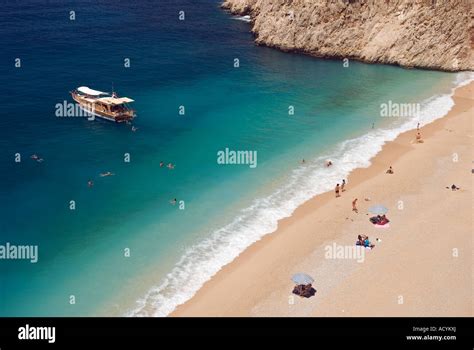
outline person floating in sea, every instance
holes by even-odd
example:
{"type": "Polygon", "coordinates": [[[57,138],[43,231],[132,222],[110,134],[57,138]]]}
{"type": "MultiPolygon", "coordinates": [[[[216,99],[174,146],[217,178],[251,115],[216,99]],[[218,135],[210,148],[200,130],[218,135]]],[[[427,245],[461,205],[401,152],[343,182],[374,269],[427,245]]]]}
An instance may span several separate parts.
{"type": "Polygon", "coordinates": [[[339,197],[340,197],[340,187],[339,183],[338,183],[335,188],[335,194],[336,198],[339,197]]]}
{"type": "Polygon", "coordinates": [[[174,165],[171,163],[170,162],[167,166],[167,168],[171,170],[174,169],[175,165],[174,165]]]}
{"type": "Polygon", "coordinates": [[[359,198],[355,198],[352,202],[352,211],[355,211],[353,212],[358,213],[358,210],[356,206],[358,199],[359,198]]]}
{"type": "Polygon", "coordinates": [[[301,162],[301,164],[305,164],[305,159],[302,159],[301,162]]]}
{"type": "Polygon", "coordinates": [[[172,205],[176,205],[177,201],[177,199],[175,198],[172,200],[170,200],[170,204],[172,205]]]}
{"type": "Polygon", "coordinates": [[[388,174],[394,174],[394,172],[392,166],[390,166],[388,170],[385,172],[388,174]]]}
{"type": "Polygon", "coordinates": [[[36,154],[34,154],[30,156],[30,158],[38,162],[43,162],[44,160],[45,159],[41,158],[36,154]]]}
{"type": "Polygon", "coordinates": [[[341,192],[344,192],[345,190],[345,186],[346,182],[344,178],[342,181],[341,188],[341,192]]]}
{"type": "Polygon", "coordinates": [[[91,180],[88,180],[88,186],[89,188],[93,186],[94,184],[95,183],[91,180]]]}
{"type": "Polygon", "coordinates": [[[163,167],[164,166],[164,162],[162,161],[160,161],[160,167],[163,167]]]}
{"type": "Polygon", "coordinates": [[[108,171],[109,172],[101,173],[100,175],[101,177],[114,176],[115,174],[108,171]]]}
{"type": "Polygon", "coordinates": [[[137,127],[133,126],[132,126],[131,130],[133,131],[131,132],[135,132],[139,129],[137,127]]]}
{"type": "Polygon", "coordinates": [[[333,164],[331,160],[327,160],[325,163],[326,167],[329,167],[333,165],[331,164],[333,164]]]}

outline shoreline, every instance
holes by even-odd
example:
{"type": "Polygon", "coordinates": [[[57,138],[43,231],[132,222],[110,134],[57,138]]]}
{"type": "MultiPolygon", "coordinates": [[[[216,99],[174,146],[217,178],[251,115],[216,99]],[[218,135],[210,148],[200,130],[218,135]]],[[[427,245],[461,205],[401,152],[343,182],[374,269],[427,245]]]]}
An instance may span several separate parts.
{"type": "MultiPolygon", "coordinates": [[[[385,181],[387,176],[395,178],[406,165],[398,165],[408,158],[414,158],[416,148],[427,149],[430,139],[445,136],[441,131],[446,131],[446,124],[459,120],[467,108],[472,108],[472,93],[474,82],[456,89],[453,97],[455,104],[448,114],[422,127],[421,131],[426,143],[413,145],[414,130],[403,132],[393,141],[387,142],[379,153],[371,159],[371,165],[367,168],[359,168],[351,172],[347,180],[347,190],[340,199],[335,200],[332,192],[323,193],[314,197],[297,208],[291,216],[279,221],[277,230],[254,243],[204,284],[192,298],[175,309],[169,316],[215,316],[288,315],[306,316],[314,314],[308,310],[318,306],[318,315],[340,315],[323,302],[344,286],[344,281],[361,270],[361,265],[354,265],[354,261],[345,261],[341,264],[335,264],[321,257],[323,247],[335,242],[350,244],[360,231],[368,233],[371,238],[388,236],[382,229],[372,229],[362,217],[366,218],[365,211],[368,206],[375,204],[378,198],[383,199],[384,195],[366,188],[375,187],[377,183],[385,181]],[[294,305],[287,302],[291,295],[292,284],[290,280],[291,274],[297,272],[311,272],[303,266],[318,266],[312,274],[316,279],[315,286],[318,291],[315,297],[308,299],[312,308],[304,307],[305,300],[294,300],[294,305]],[[349,207],[354,195],[358,197],[359,214],[352,213],[349,207]],[[395,175],[385,175],[385,171],[392,164],[395,170],[395,175]],[[370,197],[372,201],[364,202],[364,197],[370,197]],[[343,278],[327,278],[341,274],[343,278]],[[367,194],[361,198],[360,192],[367,194]]],[[[368,253],[367,260],[371,260],[380,251],[390,249],[384,237],[380,245],[368,253]]],[[[392,197],[395,187],[391,186],[387,192],[385,201],[392,197]]],[[[430,169],[426,169],[426,177],[433,171],[433,164],[430,169]]],[[[390,202],[391,213],[395,213],[394,205],[390,202]]],[[[355,314],[355,316],[365,315],[364,311],[355,314]]],[[[414,191],[410,188],[406,198],[414,191]]],[[[382,312],[385,308],[380,308],[377,312],[382,312]]],[[[409,179],[409,183],[417,180],[409,179]]],[[[395,230],[391,227],[387,232],[395,230]]]]}

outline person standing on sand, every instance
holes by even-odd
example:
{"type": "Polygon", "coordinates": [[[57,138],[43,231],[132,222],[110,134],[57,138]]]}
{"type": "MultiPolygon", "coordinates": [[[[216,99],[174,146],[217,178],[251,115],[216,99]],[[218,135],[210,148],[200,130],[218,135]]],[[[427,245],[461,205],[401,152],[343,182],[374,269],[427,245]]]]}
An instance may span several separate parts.
{"type": "Polygon", "coordinates": [[[340,186],[338,183],[335,188],[335,192],[336,198],[339,197],[340,197],[340,186]]]}
{"type": "Polygon", "coordinates": [[[346,183],[344,178],[342,181],[341,188],[341,192],[344,192],[345,190],[345,185],[346,183]]]}
{"type": "Polygon", "coordinates": [[[352,211],[354,211],[354,212],[358,213],[358,210],[356,206],[358,199],[359,198],[355,198],[352,202],[352,211]]]}

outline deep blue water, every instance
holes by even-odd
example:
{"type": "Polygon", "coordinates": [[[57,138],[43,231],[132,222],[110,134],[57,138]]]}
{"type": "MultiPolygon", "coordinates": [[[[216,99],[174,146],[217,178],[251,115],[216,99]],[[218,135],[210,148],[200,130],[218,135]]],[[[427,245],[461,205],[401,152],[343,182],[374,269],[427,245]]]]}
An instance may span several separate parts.
{"type": "MultiPolygon", "coordinates": [[[[236,20],[219,8],[219,1],[208,0],[112,1],[30,1],[5,1],[0,12],[1,77],[0,160],[1,186],[0,243],[39,245],[39,261],[35,265],[26,261],[0,260],[0,315],[121,315],[137,307],[136,299],[145,300],[145,308],[139,308],[141,314],[163,314],[191,294],[226,259],[218,254],[231,246],[232,254],[255,240],[302,198],[302,188],[287,186],[281,196],[262,201],[294,178],[299,158],[314,159],[331,153],[343,140],[364,135],[372,128],[393,127],[399,124],[379,118],[380,104],[389,100],[405,102],[421,101],[431,96],[448,92],[453,80],[451,74],[351,62],[349,68],[343,68],[341,61],[322,60],[255,46],[248,23],[236,20]],[[137,133],[128,126],[97,120],[55,117],[55,104],[70,100],[68,92],[81,85],[110,92],[113,84],[118,94],[135,99],[137,133]],[[226,147],[237,150],[257,150],[259,166],[222,166],[216,163],[216,152],[226,147]],[[185,201],[185,210],[169,204],[171,198],[185,201]],[[176,164],[174,171],[159,167],[160,160],[176,164]],[[45,161],[38,163],[30,159],[32,153],[38,153],[45,161]],[[117,176],[101,178],[98,173],[111,170],[117,176]],[[162,285],[159,289],[142,299],[151,287],[162,285]],[[295,116],[288,115],[288,106],[295,106],[295,116]],[[124,153],[131,154],[131,163],[124,162],[124,153]],[[178,13],[185,10],[185,21],[179,21],[178,13]],[[76,210],[69,210],[70,200],[76,201],[76,210]],[[185,116],[177,114],[180,105],[185,107],[185,116]],[[21,69],[14,66],[16,57],[21,59],[21,69]],[[21,154],[22,162],[14,162],[15,153],[21,154]],[[70,295],[76,296],[76,305],[69,304],[70,295]],[[215,266],[194,271],[192,266],[215,266]],[[131,68],[124,68],[125,58],[130,59],[131,68]],[[88,189],[87,180],[94,179],[94,187],[88,189]],[[124,257],[125,248],[131,249],[131,257],[124,257]],[[69,20],[70,11],[75,11],[76,20],[69,20]],[[234,58],[239,58],[240,67],[234,68],[234,58]],[[277,207],[287,198],[292,204],[277,207]]],[[[312,192],[327,185],[315,181],[312,192]]],[[[336,168],[342,176],[348,168],[336,168]]]]}

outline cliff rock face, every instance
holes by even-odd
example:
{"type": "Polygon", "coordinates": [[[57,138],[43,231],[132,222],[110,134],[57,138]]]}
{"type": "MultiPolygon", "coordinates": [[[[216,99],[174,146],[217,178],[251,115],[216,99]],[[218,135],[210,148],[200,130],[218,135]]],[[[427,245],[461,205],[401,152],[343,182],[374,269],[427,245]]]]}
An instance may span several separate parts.
{"type": "Polygon", "coordinates": [[[255,35],[257,43],[287,51],[297,51],[320,57],[350,58],[370,62],[393,64],[408,67],[417,67],[450,71],[474,70],[473,50],[474,46],[474,0],[225,0],[222,6],[234,14],[250,15],[252,19],[252,30],[255,35]]]}

